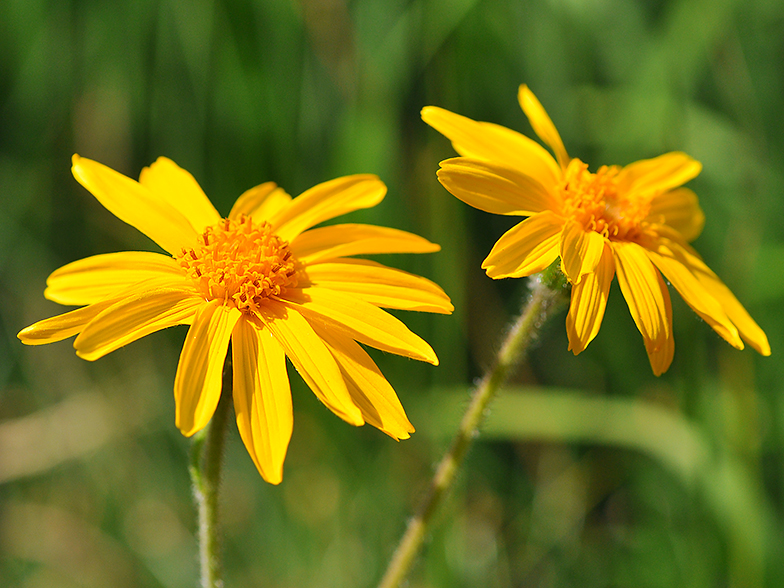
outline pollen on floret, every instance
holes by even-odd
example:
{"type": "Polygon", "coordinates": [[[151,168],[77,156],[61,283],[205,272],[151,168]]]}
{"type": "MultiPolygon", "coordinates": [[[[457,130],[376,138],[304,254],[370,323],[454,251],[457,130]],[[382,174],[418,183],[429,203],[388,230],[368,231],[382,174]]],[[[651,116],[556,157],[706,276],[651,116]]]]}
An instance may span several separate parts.
{"type": "Polygon", "coordinates": [[[582,224],[586,230],[594,231],[611,240],[633,240],[643,229],[643,220],[647,217],[650,207],[650,198],[618,192],[618,175],[621,169],[617,166],[603,166],[594,173],[588,172],[588,165],[576,158],[569,162],[561,188],[562,214],[582,224]]]}
{"type": "Polygon", "coordinates": [[[180,255],[175,257],[188,276],[192,279],[207,300],[219,300],[246,313],[253,313],[270,298],[282,296],[290,288],[297,287],[297,263],[286,241],[272,233],[271,226],[266,221],[259,223],[246,216],[237,219],[224,219],[218,224],[208,227],[198,238],[198,246],[188,249],[183,249],[180,255]]]}

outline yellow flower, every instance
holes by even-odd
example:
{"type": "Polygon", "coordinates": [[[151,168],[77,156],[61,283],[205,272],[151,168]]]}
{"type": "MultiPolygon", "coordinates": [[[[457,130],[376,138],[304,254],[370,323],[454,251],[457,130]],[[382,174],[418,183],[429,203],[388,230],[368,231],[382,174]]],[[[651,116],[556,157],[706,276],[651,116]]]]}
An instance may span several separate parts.
{"type": "Polygon", "coordinates": [[[700,234],[705,220],[694,192],[681,186],[699,174],[702,165],[684,153],[674,152],[624,166],[603,166],[592,174],[581,160],[569,157],[557,130],[534,94],[523,84],[518,91],[519,102],[537,135],[554,151],[555,159],[538,143],[512,130],[490,123],[478,122],[436,107],[423,108],[422,119],[451,140],[460,157],[443,161],[437,176],[444,187],[459,199],[476,208],[497,214],[529,217],[502,235],[482,265],[491,278],[521,277],[540,272],[560,257],[562,270],[572,285],[570,309],[566,321],[570,349],[578,355],[599,332],[612,280],[615,274],[632,316],[643,337],[653,372],[658,376],[669,368],[674,350],[670,297],[662,273],[700,317],[735,348],[743,349],[743,340],[763,355],[771,354],[767,337],[734,296],[688,243],[700,234]]]}
{"type": "Polygon", "coordinates": [[[54,302],[83,307],[33,324],[17,335],[27,345],[49,344],[78,334],[73,344],[79,356],[91,361],[153,332],[179,324],[190,325],[180,358],[174,385],[177,427],[188,437],[207,425],[220,398],[222,370],[230,341],[233,365],[233,400],[241,438],[264,479],[275,484],[281,481],[284,460],[293,427],[291,396],[285,358],[289,358],[316,396],[335,414],[356,427],[368,422],[397,440],[414,431],[391,385],[359,343],[436,365],[439,359],[429,345],[381,307],[449,314],[454,309],[445,293],[429,280],[367,260],[348,258],[358,254],[434,252],[440,247],[410,232],[356,223],[309,229],[317,224],[354,210],[375,206],[385,197],[386,186],[372,174],[343,177],[315,186],[294,199],[270,182],[250,189],[238,199],[228,217],[222,219],[192,176],[167,158],[161,158],[141,172],[139,183],[101,164],[75,155],[72,170],[76,179],[116,216],[141,231],[169,253],[125,252],[93,256],[61,267],[48,278],[45,296],[54,302]]]}

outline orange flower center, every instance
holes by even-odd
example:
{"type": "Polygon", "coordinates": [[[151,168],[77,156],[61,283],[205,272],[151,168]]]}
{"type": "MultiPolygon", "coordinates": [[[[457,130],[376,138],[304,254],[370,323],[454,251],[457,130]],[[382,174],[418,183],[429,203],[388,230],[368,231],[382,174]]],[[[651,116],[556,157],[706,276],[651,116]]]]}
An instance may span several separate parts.
{"type": "Polygon", "coordinates": [[[634,197],[624,193],[619,193],[617,176],[621,168],[617,166],[603,166],[595,173],[589,173],[587,164],[575,158],[571,160],[565,173],[565,180],[561,187],[563,215],[579,222],[588,230],[595,231],[612,240],[633,240],[642,232],[650,207],[650,199],[634,197]]]}
{"type": "Polygon", "coordinates": [[[226,304],[232,304],[242,312],[252,313],[269,298],[283,295],[287,289],[297,287],[297,263],[292,255],[287,242],[272,233],[270,224],[266,222],[258,223],[243,215],[239,220],[225,219],[213,226],[208,227],[198,239],[199,246],[183,251],[176,259],[208,300],[222,300],[226,304]]]}

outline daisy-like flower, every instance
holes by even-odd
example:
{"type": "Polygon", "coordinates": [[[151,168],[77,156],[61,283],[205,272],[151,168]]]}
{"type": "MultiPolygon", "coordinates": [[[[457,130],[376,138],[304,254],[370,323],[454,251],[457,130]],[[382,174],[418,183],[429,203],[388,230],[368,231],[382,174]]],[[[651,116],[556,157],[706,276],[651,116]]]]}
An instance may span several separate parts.
{"type": "Polygon", "coordinates": [[[540,272],[560,257],[562,270],[572,286],[570,307],[566,322],[570,350],[580,354],[599,332],[613,276],[617,275],[620,288],[643,339],[654,374],[659,375],[669,368],[674,352],[670,295],[662,274],[700,317],[733,346],[741,350],[746,342],[763,355],[771,354],[767,336],[728,289],[689,244],[703,229],[704,217],[694,192],[681,186],[700,173],[702,165],[684,153],[673,152],[625,166],[602,166],[593,174],[581,160],[569,157],[560,136],[547,113],[526,85],[519,87],[518,100],[538,136],[551,148],[556,158],[530,138],[497,124],[478,122],[437,107],[424,107],[422,119],[451,140],[460,157],[442,161],[438,173],[439,182],[453,195],[473,207],[496,214],[528,217],[502,235],[482,264],[490,278],[522,277],[540,272]]]}
{"type": "Polygon", "coordinates": [[[189,437],[208,424],[221,395],[222,372],[230,341],[233,366],[233,400],[240,436],[264,480],[276,484],[281,481],[284,461],[293,426],[291,393],[285,360],[287,356],[316,396],[335,414],[352,425],[371,424],[396,439],[408,438],[413,429],[394,390],[360,344],[438,365],[438,359],[430,346],[382,308],[448,313],[454,309],[443,290],[429,280],[364,259],[349,258],[358,254],[435,252],[441,247],[416,235],[394,229],[360,224],[343,224],[307,229],[334,217],[378,204],[385,197],[386,186],[373,175],[351,175],[320,184],[293,199],[271,182],[250,189],[239,198],[227,218],[221,218],[191,174],[164,157],[142,171],[139,183],[97,162],[74,155],[72,171],[76,179],[116,216],[141,231],[171,255],[149,252],[124,252],[99,255],[73,262],[55,271],[48,279],[45,297],[58,303],[83,307],[36,323],[22,330],[17,337],[29,345],[52,343],[78,334],[73,344],[79,357],[93,361],[145,335],[179,324],[190,324],[175,377],[176,426],[189,437]]]}

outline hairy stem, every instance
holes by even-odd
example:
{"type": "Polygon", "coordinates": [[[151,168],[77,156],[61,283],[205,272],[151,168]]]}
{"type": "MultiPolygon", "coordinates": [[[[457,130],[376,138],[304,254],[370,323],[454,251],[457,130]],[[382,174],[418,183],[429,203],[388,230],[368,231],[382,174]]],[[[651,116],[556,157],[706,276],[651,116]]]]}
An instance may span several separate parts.
{"type": "Polygon", "coordinates": [[[511,370],[530,348],[546,320],[558,311],[565,301],[560,284],[547,275],[544,280],[538,277],[531,278],[532,291],[521,313],[511,328],[492,366],[486,373],[477,387],[450,447],[439,463],[427,493],[416,515],[411,519],[405,532],[380,583],[378,588],[397,588],[405,578],[423,542],[434,512],[452,485],[469,447],[485,415],[487,407],[510,374],[511,370]]]}
{"type": "Polygon", "coordinates": [[[231,357],[229,353],[224,366],[221,397],[215,412],[208,426],[197,434],[194,438],[191,450],[189,467],[193,488],[194,497],[198,511],[198,534],[201,584],[202,588],[223,588],[218,519],[220,479],[227,426],[229,418],[232,392],[232,374],[231,357]]]}

